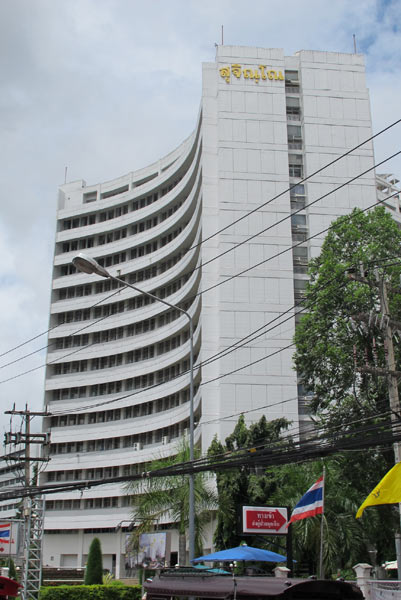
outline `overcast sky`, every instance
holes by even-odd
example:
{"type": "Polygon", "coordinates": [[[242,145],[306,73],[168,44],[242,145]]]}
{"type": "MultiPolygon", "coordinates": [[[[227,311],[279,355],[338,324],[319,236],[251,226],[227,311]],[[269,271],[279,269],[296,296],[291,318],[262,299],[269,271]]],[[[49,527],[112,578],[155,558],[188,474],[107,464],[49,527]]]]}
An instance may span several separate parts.
{"type": "MultiPolygon", "coordinates": [[[[365,53],[371,100],[374,132],[401,117],[401,38],[400,34],[401,0],[170,0],[0,0],[0,258],[0,354],[0,386],[2,411],[10,409],[14,402],[19,410],[27,403],[32,411],[42,409],[45,355],[44,350],[9,366],[4,365],[46,345],[45,334],[14,352],[7,351],[47,330],[58,184],[62,184],[67,166],[67,180],[85,179],[88,185],[114,178],[147,165],[175,148],[194,129],[199,108],[201,88],[201,63],[215,60],[215,43],[221,43],[221,24],[224,28],[224,44],[283,48],[288,56],[301,49],[353,52],[353,36],[355,32],[358,52],[365,53]],[[17,375],[31,369],[35,370],[22,376],[17,375]]],[[[399,125],[376,143],[376,159],[381,160],[400,148],[401,129],[399,125]]],[[[401,162],[398,158],[380,170],[401,176],[401,162]]],[[[0,437],[9,425],[9,418],[0,413],[0,437]]]]}

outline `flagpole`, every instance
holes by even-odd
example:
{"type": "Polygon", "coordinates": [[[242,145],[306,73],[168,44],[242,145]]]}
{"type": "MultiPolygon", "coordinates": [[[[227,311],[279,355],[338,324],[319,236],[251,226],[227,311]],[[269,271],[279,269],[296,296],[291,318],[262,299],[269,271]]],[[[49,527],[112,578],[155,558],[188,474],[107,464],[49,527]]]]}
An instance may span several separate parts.
{"type": "Polygon", "coordinates": [[[324,507],[325,501],[324,503],[325,497],[325,468],[323,465],[323,475],[322,498],[322,502],[323,500],[322,509],[321,519],[320,542],[320,556],[319,575],[320,579],[324,579],[323,558],[323,538],[324,530],[323,526],[324,522],[324,507]]]}

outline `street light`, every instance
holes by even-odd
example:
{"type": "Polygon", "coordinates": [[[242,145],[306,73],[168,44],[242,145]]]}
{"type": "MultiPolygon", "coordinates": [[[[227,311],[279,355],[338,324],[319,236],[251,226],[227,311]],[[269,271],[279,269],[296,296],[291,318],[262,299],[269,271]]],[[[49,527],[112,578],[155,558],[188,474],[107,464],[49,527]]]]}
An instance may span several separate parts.
{"type": "MultiPolygon", "coordinates": [[[[189,438],[190,461],[193,463],[194,457],[194,361],[193,338],[193,321],[191,315],[179,306],[170,303],[119,278],[112,275],[94,259],[80,252],[72,261],[77,270],[87,274],[95,274],[118,282],[123,285],[151,298],[155,301],[160,302],[178,311],[186,316],[189,322],[190,356],[190,399],[189,397],[190,409],[189,438]]],[[[190,563],[195,557],[195,517],[194,494],[194,474],[190,472],[189,477],[189,559],[190,563]]]]}

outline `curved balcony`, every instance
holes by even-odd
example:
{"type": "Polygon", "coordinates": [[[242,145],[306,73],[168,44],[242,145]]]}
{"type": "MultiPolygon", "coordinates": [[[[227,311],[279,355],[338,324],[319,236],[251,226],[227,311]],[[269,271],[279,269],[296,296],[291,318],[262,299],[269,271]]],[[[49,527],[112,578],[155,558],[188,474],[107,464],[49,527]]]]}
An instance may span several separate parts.
{"type": "MultiPolygon", "coordinates": [[[[189,400],[175,407],[164,411],[155,412],[150,415],[146,415],[102,423],[88,424],[51,429],[51,443],[76,442],[89,440],[110,439],[141,434],[141,433],[155,431],[184,422],[189,419],[189,400]]],[[[199,389],[194,398],[194,412],[199,408],[201,395],[199,389]]],[[[126,450],[126,447],[113,450],[107,450],[107,452],[116,452],[119,450],[126,450]]]]}
{"type": "MultiPolygon", "coordinates": [[[[67,232],[60,232],[57,237],[56,243],[60,243],[87,237],[92,237],[101,234],[106,234],[122,228],[130,226],[154,217],[168,209],[170,205],[174,205],[178,202],[182,201],[182,205],[169,217],[144,232],[134,234],[128,236],[122,240],[117,241],[94,246],[92,251],[96,250],[97,256],[137,246],[145,241],[149,241],[163,234],[171,225],[182,221],[187,213],[193,209],[193,205],[197,200],[197,196],[199,192],[200,178],[200,168],[194,173],[190,175],[193,181],[189,181],[191,185],[189,190],[184,189],[177,195],[169,197],[173,190],[165,196],[163,201],[160,199],[161,204],[157,208],[153,208],[155,203],[137,211],[123,215],[115,219],[89,226],[93,229],[86,235],[74,235],[73,232],[78,230],[66,230],[70,235],[63,235],[67,232]],[[107,223],[112,223],[113,227],[107,227],[107,223]]],[[[76,251],[70,251],[63,253],[59,253],[55,256],[54,265],[64,264],[70,261],[69,257],[76,251]]]]}
{"type": "MultiPolygon", "coordinates": [[[[131,310],[126,310],[120,313],[111,314],[106,317],[89,319],[84,321],[73,321],[59,325],[49,332],[49,340],[55,337],[62,337],[76,334],[83,330],[87,333],[101,331],[115,327],[127,326],[159,315],[167,310],[165,305],[160,302],[154,302],[147,305],[131,310]]],[[[192,298],[198,293],[200,274],[199,269],[194,271],[187,281],[175,292],[165,298],[170,303],[174,305],[181,304],[188,298],[192,298]]],[[[125,288],[120,291],[118,295],[113,295],[114,301],[123,301],[142,295],[129,288],[125,288]]],[[[155,288],[162,286],[149,286],[149,280],[143,283],[143,291],[153,292],[155,288]],[[148,286],[144,286],[147,282],[148,286]]],[[[70,310],[78,310],[79,306],[75,306],[70,310]]],[[[166,283],[170,283],[170,278],[166,283]]]]}
{"type": "MultiPolygon", "coordinates": [[[[90,343],[86,346],[53,350],[50,348],[48,354],[48,363],[56,364],[62,362],[67,362],[73,360],[82,360],[96,358],[125,352],[134,351],[145,346],[159,343],[168,338],[176,335],[188,327],[188,319],[185,315],[181,315],[176,319],[165,325],[153,329],[137,335],[132,335],[113,340],[96,343],[90,343]]],[[[196,322],[199,317],[201,298],[197,297],[187,311],[196,322]]],[[[123,327],[120,323],[119,327],[123,327]]]]}
{"type": "MultiPolygon", "coordinates": [[[[54,375],[46,380],[46,391],[70,387],[78,387],[106,383],[128,379],[155,372],[181,362],[189,356],[189,339],[183,344],[173,350],[164,354],[145,360],[135,363],[127,363],[122,365],[77,373],[71,373],[63,375],[54,375]]],[[[200,343],[200,326],[198,326],[194,333],[194,350],[200,343]]]]}
{"type": "MultiPolygon", "coordinates": [[[[96,190],[99,196],[103,193],[107,193],[122,186],[128,186],[128,191],[110,196],[105,199],[100,198],[93,203],[77,205],[59,210],[57,219],[62,220],[114,208],[123,204],[154,193],[167,184],[176,176],[183,174],[183,180],[200,153],[200,123],[193,134],[177,148],[178,156],[168,169],[163,170],[161,166],[163,159],[137,172],[133,172],[109,182],[88,187],[82,186],[82,196],[96,190]],[[157,174],[146,183],[139,186],[135,185],[134,177],[142,179],[157,174]]],[[[96,233],[93,225],[85,228],[88,234],[96,233]]],[[[77,231],[82,228],[75,228],[66,232],[77,231]]],[[[147,213],[141,212],[141,216],[147,213]]],[[[59,235],[65,233],[60,231],[59,235]]]]}
{"type": "MultiPolygon", "coordinates": [[[[188,241],[191,237],[198,238],[200,234],[200,204],[198,203],[186,227],[172,240],[164,246],[144,256],[122,262],[114,266],[119,269],[120,275],[124,275],[135,272],[154,266],[170,257],[187,246],[194,244],[188,241]]],[[[53,280],[53,290],[74,286],[92,284],[102,279],[101,277],[80,273],[75,273],[70,275],[60,276],[53,280]]],[[[127,251],[141,245],[152,242],[154,238],[146,238],[147,232],[143,232],[142,244],[130,245],[127,251]]],[[[99,253],[90,249],[86,254],[97,259],[99,258],[99,253]]],[[[164,233],[168,233],[169,229],[173,230],[176,228],[171,225],[164,233]]],[[[111,252],[106,252],[105,255],[109,256],[111,252]]],[[[93,294],[84,298],[91,298],[93,294]]],[[[158,235],[156,239],[161,238],[158,235]]]]}

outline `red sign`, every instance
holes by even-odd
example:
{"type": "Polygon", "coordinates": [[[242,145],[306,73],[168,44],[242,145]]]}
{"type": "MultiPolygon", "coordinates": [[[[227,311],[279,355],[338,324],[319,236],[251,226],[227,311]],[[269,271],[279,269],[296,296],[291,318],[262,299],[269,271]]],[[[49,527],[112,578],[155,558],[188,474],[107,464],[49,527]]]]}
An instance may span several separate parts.
{"type": "Polygon", "coordinates": [[[287,512],[287,508],[283,507],[265,507],[243,506],[243,533],[278,534],[287,534],[287,530],[286,526],[288,517],[287,512]]]}

